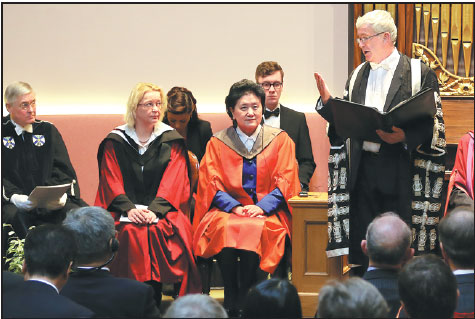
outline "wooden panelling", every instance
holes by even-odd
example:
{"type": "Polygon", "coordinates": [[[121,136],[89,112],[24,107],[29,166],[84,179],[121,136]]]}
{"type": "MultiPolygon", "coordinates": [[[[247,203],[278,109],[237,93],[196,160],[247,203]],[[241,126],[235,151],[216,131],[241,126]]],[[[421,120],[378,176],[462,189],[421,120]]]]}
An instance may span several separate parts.
{"type": "Polygon", "coordinates": [[[318,292],[323,285],[330,279],[341,279],[346,276],[344,272],[343,257],[326,258],[326,249],[328,238],[327,225],[327,221],[328,200],[327,193],[309,193],[309,197],[295,197],[289,200],[289,204],[293,207],[292,230],[292,282],[297,288],[302,305],[302,309],[304,317],[313,317],[316,310],[318,299],[318,292]]]}
{"type": "Polygon", "coordinates": [[[442,110],[443,108],[447,144],[457,144],[462,136],[468,131],[474,129],[474,99],[442,99],[442,110]]]}

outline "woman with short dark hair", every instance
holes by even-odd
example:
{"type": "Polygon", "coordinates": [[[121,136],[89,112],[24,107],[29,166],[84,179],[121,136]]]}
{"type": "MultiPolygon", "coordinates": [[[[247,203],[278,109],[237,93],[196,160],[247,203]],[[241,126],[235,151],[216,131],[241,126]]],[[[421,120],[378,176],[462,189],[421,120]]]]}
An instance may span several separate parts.
{"type": "Polygon", "coordinates": [[[256,282],[256,272],[258,268],[269,273],[273,273],[284,255],[286,243],[290,238],[291,218],[291,208],[288,204],[288,199],[298,194],[300,187],[298,176],[298,166],[295,160],[295,145],[284,131],[262,124],[263,105],[265,105],[265,93],[260,86],[249,80],[242,80],[232,85],[225,101],[227,113],[233,121],[233,126],[217,133],[209,141],[205,155],[202,160],[199,174],[198,193],[193,223],[194,231],[194,251],[196,256],[205,258],[216,257],[223,277],[224,285],[224,305],[231,317],[240,311],[240,303],[250,287],[256,282]]]}

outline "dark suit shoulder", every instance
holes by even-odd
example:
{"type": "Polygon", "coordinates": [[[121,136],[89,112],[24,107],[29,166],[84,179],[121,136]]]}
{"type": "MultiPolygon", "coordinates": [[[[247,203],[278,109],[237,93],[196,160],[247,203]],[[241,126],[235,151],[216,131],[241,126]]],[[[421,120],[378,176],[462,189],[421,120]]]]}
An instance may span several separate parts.
{"type": "Polygon", "coordinates": [[[280,105],[281,111],[281,116],[283,111],[285,117],[286,116],[291,116],[295,118],[299,118],[300,119],[305,118],[305,113],[294,110],[290,108],[286,107],[282,105],[280,105]]]}

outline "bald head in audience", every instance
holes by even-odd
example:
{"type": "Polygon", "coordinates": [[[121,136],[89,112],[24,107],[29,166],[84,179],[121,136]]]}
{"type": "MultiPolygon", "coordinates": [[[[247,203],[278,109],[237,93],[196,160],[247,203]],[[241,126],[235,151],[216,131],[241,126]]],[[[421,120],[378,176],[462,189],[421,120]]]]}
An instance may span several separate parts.
{"type": "Polygon", "coordinates": [[[411,242],[411,232],[409,227],[396,213],[388,212],[376,217],[367,228],[366,239],[361,242],[362,251],[369,257],[369,266],[387,269],[399,269],[405,263],[413,257],[414,253],[414,249],[410,248],[411,242]]]}

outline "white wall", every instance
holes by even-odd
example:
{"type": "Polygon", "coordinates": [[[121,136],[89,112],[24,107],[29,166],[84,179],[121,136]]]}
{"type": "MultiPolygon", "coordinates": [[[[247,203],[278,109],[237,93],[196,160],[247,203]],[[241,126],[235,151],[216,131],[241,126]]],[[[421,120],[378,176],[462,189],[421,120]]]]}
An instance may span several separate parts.
{"type": "Polygon", "coordinates": [[[224,99],[232,83],[244,78],[254,79],[255,66],[265,60],[279,61],[285,73],[282,103],[297,110],[311,112],[318,96],[313,77],[315,69],[323,73],[333,94],[340,97],[347,77],[348,61],[347,28],[348,18],[348,4],[86,4],[3,4],[3,84],[2,93],[9,83],[18,80],[29,82],[37,92],[38,114],[123,114],[129,92],[137,82],[152,82],[168,90],[175,85],[188,87],[198,99],[198,112],[224,112],[224,99]]]}

